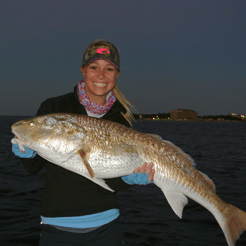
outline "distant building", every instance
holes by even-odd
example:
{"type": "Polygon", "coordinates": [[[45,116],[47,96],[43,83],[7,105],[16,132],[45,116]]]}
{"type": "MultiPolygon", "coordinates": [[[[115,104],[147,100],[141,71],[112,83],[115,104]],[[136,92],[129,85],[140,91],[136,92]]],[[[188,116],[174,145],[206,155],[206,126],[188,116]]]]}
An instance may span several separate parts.
{"type": "Polygon", "coordinates": [[[173,120],[188,120],[197,121],[198,113],[192,110],[181,109],[177,109],[179,110],[173,110],[170,114],[170,119],[173,120]]]}

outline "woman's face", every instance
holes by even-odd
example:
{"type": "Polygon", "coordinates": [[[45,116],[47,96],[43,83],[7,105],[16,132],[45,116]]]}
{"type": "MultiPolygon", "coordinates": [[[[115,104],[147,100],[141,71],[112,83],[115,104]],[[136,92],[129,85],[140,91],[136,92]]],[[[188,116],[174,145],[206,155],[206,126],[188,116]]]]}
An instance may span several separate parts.
{"type": "Polygon", "coordinates": [[[106,97],[109,92],[113,89],[116,83],[116,80],[119,74],[117,70],[112,64],[107,61],[103,60],[96,60],[87,66],[83,68],[81,67],[80,69],[84,77],[85,81],[85,91],[90,100],[101,105],[104,105],[106,101],[106,97]]]}

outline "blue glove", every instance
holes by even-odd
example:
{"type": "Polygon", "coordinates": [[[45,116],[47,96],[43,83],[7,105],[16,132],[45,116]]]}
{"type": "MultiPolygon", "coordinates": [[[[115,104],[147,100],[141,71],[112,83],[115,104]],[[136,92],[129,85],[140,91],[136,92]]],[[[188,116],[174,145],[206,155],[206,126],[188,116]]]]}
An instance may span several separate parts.
{"type": "Polygon", "coordinates": [[[25,151],[24,153],[20,150],[18,145],[17,144],[13,144],[12,147],[12,152],[17,156],[23,158],[34,158],[36,156],[36,152],[30,149],[26,148],[25,147],[25,151]]]}
{"type": "Polygon", "coordinates": [[[133,172],[132,174],[125,176],[122,177],[123,181],[131,185],[136,184],[142,185],[146,185],[152,183],[152,181],[149,181],[148,178],[150,175],[151,174],[147,175],[146,176],[146,172],[142,173],[141,172],[135,173],[133,172]]]}

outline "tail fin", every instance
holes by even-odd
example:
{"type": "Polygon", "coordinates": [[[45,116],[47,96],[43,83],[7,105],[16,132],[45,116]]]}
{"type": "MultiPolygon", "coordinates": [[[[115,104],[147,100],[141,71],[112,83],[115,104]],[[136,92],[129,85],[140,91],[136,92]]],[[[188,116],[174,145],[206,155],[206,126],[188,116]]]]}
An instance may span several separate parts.
{"type": "Polygon", "coordinates": [[[227,220],[225,225],[226,229],[225,236],[229,246],[234,246],[236,241],[240,236],[246,229],[246,214],[245,212],[230,204],[228,204],[229,208],[229,211],[227,211],[227,220]]]}

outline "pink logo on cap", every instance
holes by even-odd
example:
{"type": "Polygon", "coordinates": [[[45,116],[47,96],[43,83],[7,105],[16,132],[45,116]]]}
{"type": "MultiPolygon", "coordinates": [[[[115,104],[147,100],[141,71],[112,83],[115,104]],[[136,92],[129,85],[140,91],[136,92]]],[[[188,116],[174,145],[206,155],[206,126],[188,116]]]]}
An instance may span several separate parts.
{"type": "Polygon", "coordinates": [[[106,48],[98,48],[96,51],[97,53],[102,54],[107,54],[105,53],[110,54],[110,51],[106,48]]]}

